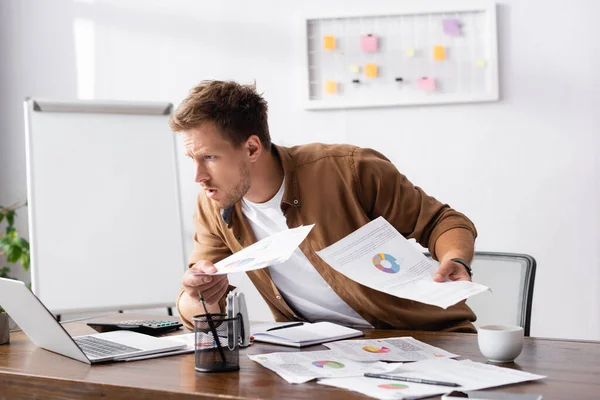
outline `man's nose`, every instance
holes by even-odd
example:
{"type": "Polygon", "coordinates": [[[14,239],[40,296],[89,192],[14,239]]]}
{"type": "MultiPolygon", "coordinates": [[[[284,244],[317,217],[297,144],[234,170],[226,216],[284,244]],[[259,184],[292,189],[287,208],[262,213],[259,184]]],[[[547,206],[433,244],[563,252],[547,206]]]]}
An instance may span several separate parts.
{"type": "Polygon", "coordinates": [[[209,176],[205,168],[198,166],[196,169],[194,179],[195,182],[198,183],[209,180],[209,176]]]}

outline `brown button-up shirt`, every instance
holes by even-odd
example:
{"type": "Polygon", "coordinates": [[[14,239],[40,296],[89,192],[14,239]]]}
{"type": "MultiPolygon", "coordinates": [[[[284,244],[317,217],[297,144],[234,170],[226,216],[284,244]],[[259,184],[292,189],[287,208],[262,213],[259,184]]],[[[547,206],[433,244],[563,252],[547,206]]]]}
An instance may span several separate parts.
{"type": "MultiPolygon", "coordinates": [[[[445,309],[396,297],[364,286],[342,275],[325,263],[316,253],[346,236],[381,215],[408,239],[413,238],[424,247],[428,247],[435,259],[435,244],[440,235],[451,229],[460,228],[468,229],[476,236],[475,227],[467,217],[429,196],[400,173],[388,159],[374,150],[347,145],[310,144],[288,148],[272,145],[272,152],[280,160],[285,176],[285,186],[281,208],[289,228],[312,224],[316,225],[299,247],[309,261],[334,291],[353,309],[376,328],[387,328],[425,330],[447,330],[475,332],[472,322],[476,318],[471,309],[463,302],[445,309]]],[[[256,242],[253,231],[243,214],[240,200],[230,209],[222,210],[202,193],[198,196],[198,206],[194,218],[195,228],[194,249],[189,259],[190,267],[200,260],[208,260],[214,263],[256,242]]],[[[277,321],[303,320],[303,316],[297,314],[286,302],[271,279],[268,268],[246,272],[266,302],[277,321]]],[[[183,320],[187,327],[191,327],[190,321],[183,320]]]]}

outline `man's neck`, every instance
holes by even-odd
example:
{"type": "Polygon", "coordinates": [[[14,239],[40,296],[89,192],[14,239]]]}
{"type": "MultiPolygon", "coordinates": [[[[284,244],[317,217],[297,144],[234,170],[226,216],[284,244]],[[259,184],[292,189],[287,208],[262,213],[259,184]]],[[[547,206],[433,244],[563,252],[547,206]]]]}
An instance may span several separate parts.
{"type": "Polygon", "coordinates": [[[243,198],[254,203],[263,203],[268,201],[276,195],[282,184],[284,176],[283,168],[279,159],[275,156],[273,152],[269,151],[262,154],[252,173],[252,184],[250,189],[243,198]]]}

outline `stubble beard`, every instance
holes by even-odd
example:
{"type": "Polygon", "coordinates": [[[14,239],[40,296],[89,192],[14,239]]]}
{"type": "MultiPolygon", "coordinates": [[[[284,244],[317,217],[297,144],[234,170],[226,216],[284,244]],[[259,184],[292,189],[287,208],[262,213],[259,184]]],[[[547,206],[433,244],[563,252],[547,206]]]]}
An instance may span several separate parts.
{"type": "Polygon", "coordinates": [[[221,208],[225,209],[230,207],[237,203],[247,193],[251,186],[251,181],[250,172],[247,166],[242,166],[240,170],[240,180],[236,187],[232,189],[221,203],[221,208]]]}

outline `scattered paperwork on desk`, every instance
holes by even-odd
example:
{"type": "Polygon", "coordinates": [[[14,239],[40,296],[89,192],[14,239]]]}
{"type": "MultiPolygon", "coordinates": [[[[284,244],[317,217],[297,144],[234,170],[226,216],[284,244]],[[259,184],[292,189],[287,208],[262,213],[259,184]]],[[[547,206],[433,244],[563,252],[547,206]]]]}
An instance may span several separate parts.
{"type": "Polygon", "coordinates": [[[397,365],[378,362],[370,363],[362,363],[353,361],[342,357],[329,350],[321,350],[323,351],[303,352],[284,352],[255,355],[247,355],[250,359],[273,371],[279,375],[289,383],[303,383],[317,378],[332,377],[361,377],[366,372],[383,373],[387,373],[397,368],[397,365]]]}
{"type": "MultiPolygon", "coordinates": [[[[194,333],[189,333],[185,334],[167,336],[158,338],[158,339],[179,342],[186,344],[186,347],[180,349],[159,353],[155,353],[147,355],[134,356],[118,359],[120,361],[135,361],[148,359],[168,356],[181,354],[192,353],[194,352],[195,344],[195,338],[194,333]]],[[[207,338],[212,338],[212,337],[203,333],[199,333],[207,338]]],[[[198,339],[202,342],[202,338],[198,339]]]]}
{"type": "Polygon", "coordinates": [[[457,355],[427,344],[410,337],[399,337],[395,338],[358,340],[347,340],[324,344],[337,354],[342,355],[346,358],[361,362],[374,361],[409,362],[430,359],[459,357],[457,355]]]}
{"type": "Polygon", "coordinates": [[[304,323],[300,326],[294,326],[282,329],[267,331],[267,329],[272,328],[274,324],[261,324],[257,326],[251,326],[251,334],[256,341],[278,344],[295,347],[301,347],[328,342],[335,340],[345,339],[364,335],[362,331],[329,322],[318,322],[316,323],[304,323]]]}
{"type": "Polygon", "coordinates": [[[289,259],[295,250],[306,237],[313,227],[314,225],[303,226],[282,231],[265,238],[242,250],[216,263],[217,272],[212,275],[219,275],[249,271],[279,264],[289,259]]]}
{"type": "Polygon", "coordinates": [[[398,297],[446,308],[473,295],[490,289],[474,282],[462,281],[438,283],[432,279],[437,269],[427,258],[410,243],[390,224],[383,217],[379,217],[329,247],[317,252],[320,257],[338,272],[359,283],[369,287],[398,297]]]}
{"type": "MultiPolygon", "coordinates": [[[[410,377],[414,377],[456,383],[460,385],[459,391],[482,389],[535,380],[546,378],[543,376],[506,368],[466,360],[458,361],[446,358],[420,361],[413,363],[402,364],[389,374],[410,377]]],[[[351,378],[342,378],[320,379],[318,383],[359,392],[368,396],[380,399],[401,399],[409,397],[438,395],[458,389],[447,387],[412,383],[376,378],[355,377],[351,378]]]]}

